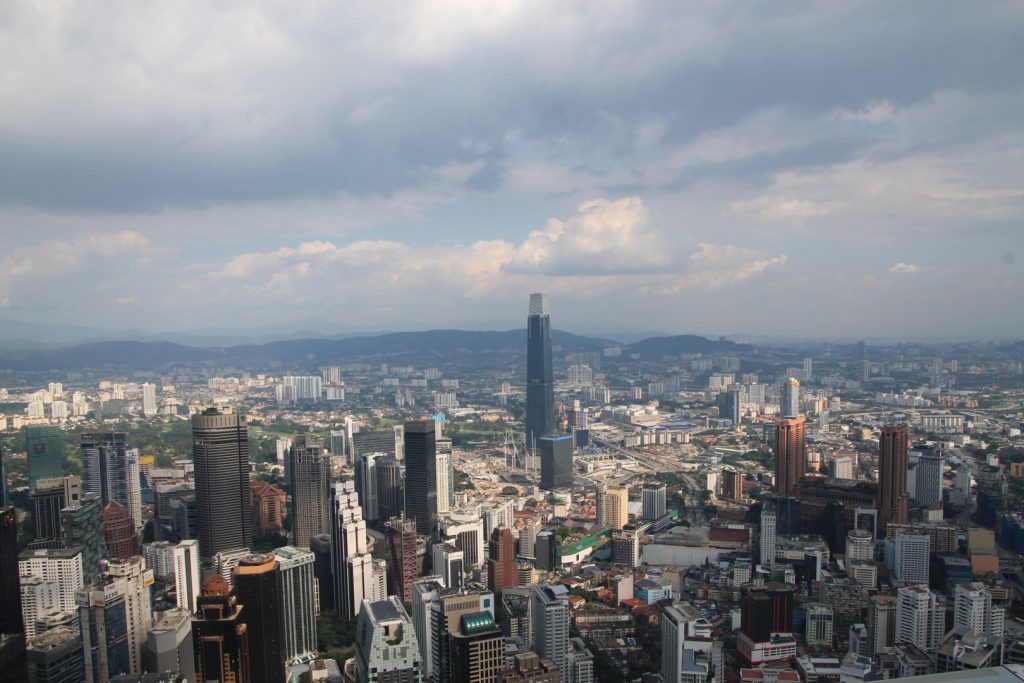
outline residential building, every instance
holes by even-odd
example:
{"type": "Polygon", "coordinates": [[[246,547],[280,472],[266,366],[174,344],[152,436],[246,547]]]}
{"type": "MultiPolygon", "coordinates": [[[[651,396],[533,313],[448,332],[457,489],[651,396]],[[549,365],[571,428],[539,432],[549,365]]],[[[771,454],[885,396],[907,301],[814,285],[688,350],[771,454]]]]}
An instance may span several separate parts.
{"type": "Polygon", "coordinates": [[[597,499],[597,509],[598,525],[609,527],[615,530],[621,530],[628,522],[628,488],[621,486],[605,486],[598,490],[597,499]]]}
{"type": "Polygon", "coordinates": [[[562,683],[570,683],[568,666],[570,609],[568,601],[569,595],[568,589],[561,585],[538,585],[533,588],[531,611],[533,619],[533,649],[542,658],[552,659],[562,672],[562,683]]]}
{"type": "Polygon", "coordinates": [[[310,548],[312,536],[329,532],[331,516],[330,485],[332,481],[330,455],[306,433],[295,437],[288,450],[289,469],[291,492],[291,519],[295,545],[301,548],[310,548]]]}
{"type": "Polygon", "coordinates": [[[927,653],[934,653],[937,649],[944,633],[945,621],[945,602],[942,597],[928,589],[926,585],[903,587],[897,592],[896,618],[894,640],[897,645],[908,643],[927,653]]]}

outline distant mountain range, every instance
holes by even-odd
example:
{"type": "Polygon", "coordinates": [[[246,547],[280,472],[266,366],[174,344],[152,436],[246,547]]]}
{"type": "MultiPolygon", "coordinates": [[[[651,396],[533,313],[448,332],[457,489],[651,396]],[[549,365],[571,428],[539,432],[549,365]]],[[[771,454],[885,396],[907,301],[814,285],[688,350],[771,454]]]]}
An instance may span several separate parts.
{"type": "MultiPolygon", "coordinates": [[[[420,332],[399,332],[338,338],[308,338],[228,346],[190,346],[170,341],[102,341],[48,349],[0,350],[0,368],[16,371],[72,371],[88,368],[135,369],[151,369],[178,363],[214,362],[221,365],[247,365],[277,362],[293,366],[311,366],[374,358],[386,358],[430,354],[440,357],[489,353],[526,353],[526,329],[504,331],[433,330],[420,332]]],[[[624,355],[639,354],[640,358],[653,360],[685,353],[709,353],[739,351],[747,346],[728,341],[713,340],[691,335],[652,338],[623,346],[613,341],[553,330],[551,342],[564,352],[597,351],[610,346],[622,346],[624,355]]]]}

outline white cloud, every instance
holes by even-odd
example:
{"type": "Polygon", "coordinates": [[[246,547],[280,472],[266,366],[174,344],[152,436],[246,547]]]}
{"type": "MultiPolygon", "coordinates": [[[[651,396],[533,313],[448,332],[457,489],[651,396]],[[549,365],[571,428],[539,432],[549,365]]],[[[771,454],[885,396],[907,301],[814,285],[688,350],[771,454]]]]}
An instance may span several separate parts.
{"type": "Polygon", "coordinates": [[[735,202],[730,206],[730,210],[733,214],[751,217],[758,220],[767,222],[787,224],[798,228],[810,220],[827,216],[839,207],[838,203],[825,204],[809,200],[783,196],[762,196],[751,200],[743,200],[735,202]]]}
{"type": "Polygon", "coordinates": [[[907,275],[916,274],[930,270],[932,268],[902,262],[898,262],[887,270],[892,274],[907,275]]]}

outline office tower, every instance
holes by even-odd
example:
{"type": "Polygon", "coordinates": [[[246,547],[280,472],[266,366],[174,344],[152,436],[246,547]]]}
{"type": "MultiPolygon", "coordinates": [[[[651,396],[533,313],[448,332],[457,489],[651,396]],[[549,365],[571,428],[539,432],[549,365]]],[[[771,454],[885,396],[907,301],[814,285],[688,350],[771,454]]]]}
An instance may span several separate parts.
{"type": "Polygon", "coordinates": [[[442,586],[446,588],[458,588],[464,584],[464,567],[466,563],[464,551],[460,550],[450,543],[434,543],[431,548],[433,573],[437,575],[442,586]]]}
{"type": "Polygon", "coordinates": [[[738,472],[731,468],[725,468],[720,472],[721,492],[721,498],[728,500],[743,500],[743,476],[738,472]]]}
{"type": "Polygon", "coordinates": [[[488,574],[488,588],[498,597],[505,588],[517,586],[516,538],[511,529],[503,527],[494,529],[489,540],[489,558],[487,562],[488,574]]]}
{"type": "Polygon", "coordinates": [[[551,350],[551,334],[549,304],[547,294],[533,292],[530,296],[529,313],[527,324],[527,352],[526,439],[527,449],[532,452],[537,448],[541,437],[552,434],[556,431],[554,408],[554,386],[551,350]]]}
{"type": "Polygon", "coordinates": [[[77,508],[81,503],[81,479],[76,476],[41,479],[37,481],[34,490],[30,493],[33,509],[32,515],[34,540],[30,547],[39,548],[57,548],[63,546],[63,532],[61,520],[61,511],[66,507],[77,508]]]}
{"type": "Polygon", "coordinates": [[[450,449],[443,451],[439,448],[436,453],[437,491],[437,496],[438,512],[442,514],[448,512],[452,506],[452,502],[449,495],[449,491],[452,487],[453,489],[450,470],[452,466],[452,454],[450,449]]]}
{"type": "Polygon", "coordinates": [[[401,461],[393,457],[386,457],[378,460],[376,466],[378,515],[381,520],[387,520],[397,517],[402,517],[405,511],[404,488],[404,466],[401,461]]]}
{"type": "Polygon", "coordinates": [[[881,653],[891,653],[895,642],[895,637],[897,602],[897,597],[890,595],[873,595],[868,598],[868,611],[867,624],[869,647],[869,656],[874,656],[881,653]]]}
{"type": "Polygon", "coordinates": [[[29,475],[30,491],[35,491],[39,481],[43,479],[58,478],[63,477],[62,456],[62,433],[59,427],[51,426],[32,426],[25,426],[26,447],[29,475]]]}
{"type": "Polygon", "coordinates": [[[645,520],[657,520],[666,514],[667,510],[667,489],[666,485],[654,483],[655,484],[644,484],[642,491],[642,515],[645,520]]]}
{"type": "MultiPolygon", "coordinates": [[[[551,660],[539,658],[536,653],[529,651],[516,653],[512,658],[511,664],[506,660],[506,666],[499,674],[497,679],[498,683],[561,683],[562,679],[561,669],[551,660]]],[[[590,683],[593,677],[586,679],[578,679],[582,682],[590,683]]],[[[576,651],[572,641],[579,639],[571,639],[570,644],[573,645],[572,654],[576,651]]],[[[570,678],[574,683],[576,679],[570,678]]]]}
{"type": "Polygon", "coordinates": [[[531,517],[525,521],[525,523],[519,531],[519,535],[517,545],[517,556],[530,559],[536,559],[535,547],[537,534],[541,531],[541,524],[540,520],[531,517]]]}
{"type": "Polygon", "coordinates": [[[148,631],[143,653],[143,669],[149,672],[171,672],[179,675],[186,681],[195,681],[195,653],[192,630],[192,611],[180,608],[174,608],[163,612],[148,631]]]}
{"type": "Polygon", "coordinates": [[[846,561],[865,560],[874,560],[874,543],[870,533],[862,529],[852,529],[847,533],[846,550],[846,561]]]}
{"type": "Polygon", "coordinates": [[[414,610],[413,617],[418,637],[421,627],[425,633],[424,638],[429,638],[429,645],[424,648],[431,658],[429,665],[424,659],[425,670],[433,681],[454,681],[453,660],[452,635],[460,631],[462,615],[484,612],[493,613],[494,595],[488,591],[469,589],[443,589],[435,579],[424,583],[418,582],[414,591],[414,610]]]}
{"type": "Polygon", "coordinates": [[[639,534],[634,525],[627,525],[623,531],[612,533],[612,564],[627,567],[638,567],[640,562],[640,541],[639,534]]]}
{"type": "Polygon", "coordinates": [[[438,538],[465,553],[465,561],[476,567],[481,567],[486,559],[485,552],[486,540],[484,520],[479,517],[475,518],[471,515],[461,517],[457,520],[449,518],[441,521],[438,528],[438,538]]]}
{"type": "Polygon", "coordinates": [[[83,473],[83,495],[94,494],[99,496],[103,505],[111,501],[118,502],[126,508],[138,528],[143,524],[141,513],[141,487],[138,450],[127,448],[125,440],[127,435],[122,432],[105,432],[82,435],[80,445],[83,473]]]}
{"type": "Polygon", "coordinates": [[[614,530],[621,530],[628,522],[628,489],[623,486],[606,486],[598,490],[597,497],[597,512],[598,524],[605,527],[610,527],[614,530]]]}
{"type": "Polygon", "coordinates": [[[131,664],[128,617],[123,584],[114,583],[109,585],[95,584],[79,591],[77,596],[86,678],[86,683],[105,683],[115,675],[132,673],[131,664]]]}
{"type": "Polygon", "coordinates": [[[506,589],[500,596],[495,596],[496,604],[496,620],[506,637],[521,637],[528,648],[532,645],[532,616],[530,611],[533,586],[520,586],[506,589]]]}
{"type": "Polygon", "coordinates": [[[379,512],[378,501],[378,481],[377,462],[386,456],[382,453],[374,452],[363,452],[357,456],[354,477],[355,488],[358,495],[364,519],[368,522],[377,522],[379,512]]]}
{"type": "Polygon", "coordinates": [[[931,540],[927,535],[921,534],[903,533],[892,539],[886,539],[886,562],[897,581],[909,583],[927,583],[929,579],[931,540]]]}
{"type": "Polygon", "coordinates": [[[546,490],[552,490],[562,487],[573,486],[573,435],[547,435],[536,437],[535,442],[540,454],[540,472],[541,476],[540,487],[546,490]]]}
{"type": "Polygon", "coordinates": [[[143,414],[147,417],[155,416],[158,412],[157,408],[156,387],[153,383],[143,383],[141,387],[142,391],[142,398],[143,414]]]}
{"type": "Polygon", "coordinates": [[[896,643],[910,643],[927,653],[934,653],[942,639],[945,623],[945,604],[941,596],[929,590],[926,585],[899,588],[897,592],[895,631],[894,638],[896,643]]]}
{"type": "Polygon", "coordinates": [[[334,582],[335,612],[347,620],[355,618],[363,600],[372,595],[372,566],[371,557],[367,550],[366,526],[353,482],[347,481],[333,484],[334,494],[332,520],[332,573],[334,582]]]}
{"type": "Polygon", "coordinates": [[[348,445],[347,432],[344,430],[331,430],[328,435],[327,448],[331,456],[344,458],[347,464],[351,464],[348,460],[348,445]]]}
{"type": "Polygon", "coordinates": [[[0,508],[7,507],[8,494],[7,489],[7,473],[6,464],[4,460],[3,451],[2,447],[0,447],[0,508]]]}
{"type": "Polygon", "coordinates": [[[195,612],[201,585],[201,576],[199,568],[198,540],[184,540],[175,545],[165,541],[144,545],[142,551],[148,568],[152,569],[156,578],[162,581],[174,581],[177,607],[187,610],[191,614],[195,612]]]}
{"type": "Polygon", "coordinates": [[[435,430],[435,423],[432,419],[405,423],[405,456],[406,470],[405,503],[406,516],[416,522],[418,535],[428,535],[433,533],[438,518],[437,509],[437,472],[435,430]]]}
{"type": "Polygon", "coordinates": [[[801,416],[800,405],[800,383],[797,379],[790,377],[785,380],[782,384],[780,407],[781,418],[796,418],[801,416]]]}
{"type": "Polygon", "coordinates": [[[361,431],[353,433],[351,441],[353,453],[353,463],[357,463],[361,455],[371,453],[379,453],[400,458],[403,454],[403,450],[399,448],[400,444],[396,430],[384,430],[382,431],[361,431]]]}
{"type": "Polygon", "coordinates": [[[979,582],[960,583],[956,586],[954,616],[954,628],[965,632],[969,631],[980,634],[984,633],[993,635],[997,638],[1002,638],[1005,630],[1005,609],[992,604],[992,595],[983,583],[979,582]]]}
{"type": "Polygon", "coordinates": [[[387,681],[397,683],[417,683],[424,680],[420,645],[412,621],[399,598],[392,596],[386,600],[377,602],[364,601],[359,615],[356,631],[355,679],[357,683],[369,683],[377,681],[387,681]]]}
{"type": "Polygon", "coordinates": [[[86,679],[81,641],[78,629],[67,627],[59,627],[27,640],[26,655],[29,679],[30,683],[79,683],[86,679]]]}
{"type": "MultiPolygon", "coordinates": [[[[58,595],[58,609],[60,613],[70,613],[77,610],[76,592],[84,586],[83,561],[82,552],[76,548],[54,549],[27,550],[20,555],[16,573],[24,578],[33,577],[57,587],[58,595]]],[[[8,596],[5,590],[1,595],[8,596]]]]}
{"type": "Polygon", "coordinates": [[[534,587],[532,599],[533,631],[534,642],[533,649],[540,657],[553,660],[562,671],[562,683],[569,683],[568,670],[567,666],[570,612],[568,600],[569,596],[568,588],[561,585],[539,585],[534,587]]]}
{"type": "Polygon", "coordinates": [[[279,568],[275,556],[266,554],[253,554],[241,559],[233,571],[234,593],[242,607],[242,620],[247,626],[250,663],[250,682],[255,683],[283,683],[285,679],[285,662],[282,639],[283,619],[279,581],[279,568]]]}
{"type": "Polygon", "coordinates": [[[154,482],[152,487],[154,492],[154,537],[158,540],[167,540],[175,542],[184,538],[195,538],[183,533],[188,530],[180,528],[175,519],[177,508],[176,503],[180,504],[184,501],[191,500],[192,523],[183,526],[194,527],[194,514],[195,486],[194,482],[183,482],[176,480],[154,482]]]}
{"type": "Polygon", "coordinates": [[[331,468],[330,457],[319,444],[315,443],[311,436],[305,434],[294,437],[287,456],[290,463],[291,515],[295,546],[309,549],[312,537],[329,531],[331,507],[330,500],[331,468]]]}
{"type": "Polygon", "coordinates": [[[775,436],[775,488],[778,493],[787,496],[795,495],[798,482],[804,475],[806,470],[805,437],[805,417],[796,417],[791,419],[783,419],[776,421],[775,436]]]}
{"type": "Polygon", "coordinates": [[[17,634],[22,632],[24,628],[22,616],[21,593],[19,582],[18,527],[16,512],[14,507],[1,507],[0,512],[0,634],[17,634]]]}
{"type": "MultiPolygon", "coordinates": [[[[876,508],[870,507],[861,507],[859,506],[855,508],[854,523],[854,528],[866,530],[870,533],[873,541],[877,537],[876,532],[877,528],[878,512],[876,508]]],[[[884,537],[885,533],[884,527],[881,532],[884,537]]]]}
{"type": "Polygon", "coordinates": [[[142,673],[142,651],[149,630],[152,625],[153,586],[154,579],[152,570],[146,568],[144,559],[139,555],[129,559],[114,559],[103,563],[103,584],[95,587],[108,592],[112,586],[116,587],[118,593],[122,596],[125,611],[130,671],[123,673],[142,673]]]}
{"type": "Polygon", "coordinates": [[[65,548],[81,548],[81,560],[84,572],[85,585],[95,582],[99,577],[99,562],[106,554],[103,533],[103,521],[102,506],[99,497],[93,494],[83,494],[79,507],[65,507],[61,512],[65,548]]]}
{"type": "Polygon", "coordinates": [[[908,495],[920,505],[928,507],[941,505],[943,498],[943,468],[944,462],[941,454],[933,450],[908,453],[907,486],[908,495]]]}
{"type": "Polygon", "coordinates": [[[252,529],[250,508],[248,431],[245,416],[212,408],[208,408],[200,414],[192,415],[193,456],[196,491],[196,522],[201,558],[207,562],[220,551],[250,547],[252,542],[252,529]]]}
{"type": "Polygon", "coordinates": [[[242,616],[242,606],[232,594],[230,587],[224,578],[217,574],[210,574],[204,579],[203,590],[198,602],[198,611],[192,622],[193,640],[196,656],[196,681],[234,681],[238,683],[250,680],[250,664],[249,629],[242,616]]]}
{"type": "Polygon", "coordinates": [[[314,574],[318,585],[319,603],[319,612],[335,610],[334,580],[332,570],[331,538],[330,534],[317,534],[310,538],[310,549],[314,556],[314,574]]]}
{"type": "Polygon", "coordinates": [[[884,426],[879,437],[879,483],[877,497],[878,519],[878,535],[882,534],[888,523],[906,523],[907,515],[906,474],[908,465],[908,426],[904,424],[884,426]]]}
{"type": "Polygon", "coordinates": [[[140,540],[133,520],[124,506],[114,501],[109,501],[103,509],[103,527],[104,541],[109,557],[116,559],[127,559],[140,554],[140,540]]]}
{"type": "Polygon", "coordinates": [[[304,661],[310,659],[317,650],[316,617],[319,610],[315,602],[315,557],[311,551],[291,546],[287,546],[273,550],[279,566],[280,593],[282,606],[283,638],[283,654],[286,662],[304,661]]]}
{"type": "Polygon", "coordinates": [[[464,614],[460,617],[458,630],[449,635],[449,649],[451,657],[451,680],[469,683],[484,683],[488,681],[495,681],[504,664],[504,639],[494,620],[493,614],[487,610],[475,613],[464,614]]]}
{"type": "Polygon", "coordinates": [[[252,526],[252,534],[259,537],[284,536],[284,513],[286,505],[286,493],[278,487],[267,482],[253,480],[249,482],[252,526]]]}
{"type": "Polygon", "coordinates": [[[820,603],[807,603],[805,607],[806,619],[806,644],[811,647],[833,647],[833,611],[829,605],[820,603]]]}
{"type": "Polygon", "coordinates": [[[719,411],[719,417],[725,420],[729,420],[734,426],[738,426],[741,422],[741,411],[740,390],[737,388],[732,388],[722,392],[718,396],[717,403],[719,411]]]}
{"type": "Polygon", "coordinates": [[[388,574],[388,594],[396,595],[404,602],[410,602],[412,597],[412,585],[418,576],[417,543],[415,522],[401,518],[391,518],[384,525],[388,574]]]}
{"type": "Polygon", "coordinates": [[[661,641],[661,671],[663,681],[684,681],[688,672],[693,671],[693,667],[687,665],[692,662],[694,649],[705,650],[710,648],[711,627],[708,622],[694,606],[688,603],[666,605],[662,610],[661,641]]]}
{"type": "Polygon", "coordinates": [[[561,558],[558,539],[551,531],[540,531],[537,535],[535,546],[536,561],[536,565],[539,570],[550,571],[560,568],[561,564],[561,558]]]}
{"type": "Polygon", "coordinates": [[[775,563],[775,558],[777,535],[777,520],[776,513],[765,506],[762,509],[760,517],[759,556],[760,565],[769,568],[773,567],[775,563]]]}

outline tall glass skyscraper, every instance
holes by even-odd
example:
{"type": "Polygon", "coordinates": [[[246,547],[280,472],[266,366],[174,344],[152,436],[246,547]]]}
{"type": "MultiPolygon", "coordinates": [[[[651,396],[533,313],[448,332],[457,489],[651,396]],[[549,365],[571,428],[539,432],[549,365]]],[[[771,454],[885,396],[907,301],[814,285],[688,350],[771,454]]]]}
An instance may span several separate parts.
{"type": "Polygon", "coordinates": [[[217,552],[251,547],[252,525],[250,513],[249,450],[247,426],[245,416],[208,407],[204,412],[192,416],[193,456],[195,470],[196,522],[201,558],[208,563],[217,552]]]}
{"type": "Polygon", "coordinates": [[[417,533],[421,535],[432,534],[438,518],[437,493],[437,468],[435,426],[434,420],[422,420],[405,423],[405,460],[406,464],[405,509],[407,518],[415,519],[417,533]]]}
{"type": "Polygon", "coordinates": [[[528,323],[527,361],[526,443],[529,450],[534,451],[538,446],[538,441],[541,437],[552,433],[555,427],[554,406],[554,387],[551,350],[551,334],[549,304],[547,294],[533,292],[530,296],[528,323]]]}
{"type": "Polygon", "coordinates": [[[30,491],[35,491],[37,482],[42,479],[63,477],[62,458],[62,433],[59,427],[51,426],[27,426],[25,430],[30,486],[30,491]]]}

